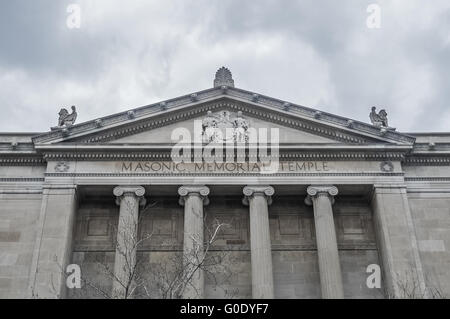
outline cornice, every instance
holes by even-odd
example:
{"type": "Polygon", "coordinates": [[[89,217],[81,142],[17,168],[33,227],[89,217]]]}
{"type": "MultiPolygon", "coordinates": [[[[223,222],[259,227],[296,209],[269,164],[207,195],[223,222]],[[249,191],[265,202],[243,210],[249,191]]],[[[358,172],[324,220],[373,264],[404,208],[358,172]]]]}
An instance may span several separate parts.
{"type": "MultiPolygon", "coordinates": [[[[54,151],[100,151],[148,151],[171,151],[175,145],[194,148],[201,148],[206,144],[184,143],[186,144],[174,143],[160,143],[148,144],[142,143],[132,144],[128,143],[124,144],[119,143],[95,144],[64,143],[60,144],[42,144],[36,146],[36,150],[43,152],[54,151]]],[[[280,151],[308,151],[312,150],[317,151],[353,151],[396,152],[401,152],[405,153],[411,151],[411,146],[401,145],[379,144],[364,144],[360,145],[354,144],[324,143],[282,143],[277,146],[280,151]]],[[[244,149],[258,149],[260,145],[253,143],[246,144],[244,149]]],[[[268,143],[267,146],[268,149],[275,145],[268,143]]]]}
{"type": "Polygon", "coordinates": [[[413,150],[413,154],[421,155],[422,154],[426,155],[431,154],[446,154],[450,155],[450,143],[415,143],[414,146],[413,150]]]}
{"type": "Polygon", "coordinates": [[[192,104],[197,104],[222,95],[222,91],[216,88],[214,88],[187,95],[137,108],[100,118],[101,122],[101,128],[99,128],[97,120],[93,120],[71,126],[65,133],[64,130],[58,130],[45,133],[37,136],[32,139],[35,144],[48,142],[49,141],[59,141],[70,138],[81,133],[95,133],[114,126],[140,121],[146,117],[157,114],[163,114],[168,112],[181,106],[188,106],[192,104]]]}
{"type": "Polygon", "coordinates": [[[381,140],[407,144],[411,144],[415,141],[414,137],[393,131],[381,129],[375,126],[302,106],[240,89],[228,87],[221,87],[198,92],[192,94],[134,109],[76,125],[63,130],[57,130],[33,137],[34,144],[80,139],[86,142],[94,142],[105,141],[140,132],[147,129],[156,128],[180,120],[187,119],[197,114],[223,107],[227,107],[242,110],[235,106],[244,103],[254,107],[246,113],[266,120],[279,121],[280,124],[294,127],[314,133],[350,143],[363,143],[368,140],[381,140]],[[232,103],[226,101],[227,105],[219,105],[225,102],[213,102],[224,98],[236,100],[232,103]],[[280,114],[290,115],[291,119],[281,119],[280,114]],[[297,123],[294,117],[301,119],[303,123],[297,123]],[[194,106],[195,111],[184,111],[194,106]],[[179,111],[175,114],[171,114],[175,111],[179,111]]]}
{"type": "Polygon", "coordinates": [[[14,183],[21,182],[35,182],[42,183],[46,180],[43,178],[19,178],[21,177],[15,178],[2,178],[4,177],[0,178],[0,182],[14,183]]]}
{"type": "Polygon", "coordinates": [[[305,118],[309,118],[315,122],[320,122],[328,124],[332,124],[342,128],[350,129],[355,132],[368,134],[374,137],[389,140],[394,140],[403,143],[410,144],[415,142],[415,138],[405,134],[394,131],[384,131],[379,127],[369,124],[351,119],[329,113],[320,111],[316,109],[310,108],[300,105],[277,99],[237,88],[234,88],[226,91],[228,95],[246,101],[252,101],[254,104],[268,106],[289,113],[299,115],[305,118]]]}
{"type": "MultiPolygon", "coordinates": [[[[154,150],[150,151],[140,150],[129,151],[116,149],[110,150],[94,150],[47,150],[43,151],[43,158],[47,161],[67,160],[80,161],[102,161],[121,160],[144,161],[172,161],[171,149],[161,150],[154,150]]],[[[328,160],[339,161],[379,161],[383,160],[398,161],[404,161],[405,152],[400,150],[384,151],[368,150],[364,149],[360,150],[349,150],[341,149],[333,150],[325,149],[309,150],[305,149],[301,150],[281,150],[278,159],[282,161],[303,160],[319,160],[324,161],[328,160]]],[[[247,154],[246,159],[253,158],[247,154]]]]}
{"type": "MultiPolygon", "coordinates": [[[[204,173],[200,172],[184,173],[176,173],[170,172],[172,173],[45,173],[45,177],[69,177],[73,178],[88,177],[167,177],[190,177],[194,176],[201,177],[220,177],[263,176],[259,173],[249,172],[243,172],[238,174],[234,173],[204,173]]],[[[287,177],[291,176],[302,177],[380,177],[378,176],[387,177],[403,177],[405,173],[389,173],[385,172],[381,173],[376,172],[356,173],[327,173],[280,173],[268,174],[265,176],[276,177],[287,177]]]]}
{"type": "Polygon", "coordinates": [[[0,166],[44,166],[46,165],[46,161],[44,159],[43,155],[37,154],[31,155],[33,156],[28,155],[16,154],[17,155],[12,154],[8,154],[8,156],[1,156],[0,154],[0,166]]]}
{"type": "Polygon", "coordinates": [[[404,178],[406,182],[450,182],[450,177],[439,176],[437,177],[406,177],[404,178]]]}
{"type": "Polygon", "coordinates": [[[430,154],[422,154],[419,156],[414,154],[406,157],[404,163],[405,166],[450,166],[450,153],[446,156],[430,154]]]}
{"type": "Polygon", "coordinates": [[[11,143],[1,142],[0,142],[0,154],[11,153],[19,153],[28,154],[35,153],[34,148],[34,144],[32,143],[10,142],[11,143]]]}
{"type": "Polygon", "coordinates": [[[190,108],[184,108],[176,112],[172,112],[144,119],[144,120],[105,130],[96,134],[84,137],[77,138],[73,139],[78,142],[89,143],[102,143],[116,140],[117,139],[166,126],[167,125],[195,118],[204,115],[209,111],[218,111],[224,109],[229,109],[235,111],[241,111],[246,115],[263,120],[328,138],[345,143],[354,144],[364,144],[374,142],[373,138],[360,137],[356,132],[347,132],[343,130],[329,127],[320,123],[314,123],[301,118],[295,118],[286,114],[278,113],[272,110],[267,110],[251,107],[250,105],[236,101],[222,99],[217,101],[193,106],[190,108]]]}
{"type": "MultiPolygon", "coordinates": [[[[133,160],[138,161],[143,160],[152,161],[171,160],[170,153],[173,145],[129,145],[107,144],[63,144],[44,145],[36,146],[36,150],[32,152],[14,152],[0,153],[0,166],[45,166],[47,161],[56,160],[91,161],[122,160],[133,160]]],[[[398,145],[347,145],[319,144],[315,145],[301,144],[281,144],[279,150],[279,160],[317,160],[350,161],[356,160],[361,161],[372,161],[381,160],[400,161],[406,166],[450,166],[450,154],[434,154],[430,152],[424,154],[410,153],[411,147],[398,145]]]]}

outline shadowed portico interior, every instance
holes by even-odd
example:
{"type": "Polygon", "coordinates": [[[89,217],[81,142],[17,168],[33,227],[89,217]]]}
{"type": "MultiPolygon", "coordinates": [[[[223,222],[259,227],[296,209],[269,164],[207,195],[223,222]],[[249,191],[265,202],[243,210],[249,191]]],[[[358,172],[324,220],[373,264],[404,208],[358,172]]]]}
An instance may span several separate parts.
{"type": "MultiPolygon", "coordinates": [[[[320,298],[320,283],[315,236],[314,218],[312,208],[304,203],[307,185],[290,186],[280,185],[275,188],[272,204],[269,208],[270,232],[274,273],[274,293],[276,298],[320,298]]],[[[212,247],[212,251],[226,251],[228,267],[231,275],[222,277],[220,273],[212,273],[205,283],[205,298],[251,297],[251,268],[248,208],[242,204],[242,186],[210,186],[209,205],[204,208],[206,228],[210,228],[214,221],[218,220],[227,224],[212,247]]],[[[383,298],[383,291],[366,288],[366,265],[379,263],[378,254],[369,199],[370,195],[370,187],[363,190],[355,185],[343,186],[334,206],[336,229],[345,292],[348,297],[371,298],[383,298]]],[[[73,263],[81,264],[85,275],[98,285],[107,289],[112,283],[112,279],[105,276],[100,264],[109,262],[112,266],[114,259],[115,240],[119,212],[112,193],[112,187],[87,186],[79,188],[80,200],[74,234],[73,263]]],[[[146,272],[154,264],[167,262],[183,249],[183,207],[178,204],[177,186],[154,187],[149,185],[146,189],[146,199],[150,207],[141,214],[139,234],[153,234],[138,250],[139,261],[147,265],[146,272]]],[[[84,292],[74,291],[72,298],[87,296],[103,297],[93,289],[86,287],[84,292]]],[[[156,290],[152,295],[157,296],[156,290]]]]}

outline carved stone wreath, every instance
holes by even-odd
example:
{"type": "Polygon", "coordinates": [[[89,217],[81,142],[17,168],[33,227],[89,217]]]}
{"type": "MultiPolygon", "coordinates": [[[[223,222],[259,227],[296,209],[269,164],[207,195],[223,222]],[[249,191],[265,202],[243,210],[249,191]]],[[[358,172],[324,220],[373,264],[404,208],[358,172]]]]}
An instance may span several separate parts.
{"type": "Polygon", "coordinates": [[[70,167],[68,163],[66,162],[58,162],[55,166],[54,168],[55,172],[66,172],[68,171],[70,167]]]}
{"type": "Polygon", "coordinates": [[[380,163],[380,169],[382,172],[386,172],[388,173],[393,172],[394,168],[394,166],[392,162],[388,161],[384,161],[380,163]]]}

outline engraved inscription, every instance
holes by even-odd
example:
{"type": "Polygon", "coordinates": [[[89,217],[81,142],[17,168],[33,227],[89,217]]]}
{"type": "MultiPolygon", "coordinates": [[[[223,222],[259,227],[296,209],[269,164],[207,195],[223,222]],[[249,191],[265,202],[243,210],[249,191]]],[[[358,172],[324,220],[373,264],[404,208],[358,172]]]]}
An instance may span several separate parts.
{"type": "MultiPolygon", "coordinates": [[[[216,162],[212,163],[187,163],[161,162],[157,161],[153,162],[148,161],[146,162],[124,162],[120,163],[119,168],[120,172],[127,173],[258,173],[264,170],[264,168],[268,164],[259,162],[253,163],[246,162],[242,163],[220,163],[216,162]]],[[[280,173],[311,172],[327,172],[331,170],[331,166],[329,162],[323,161],[300,161],[296,162],[280,162],[279,169],[280,173]]]]}

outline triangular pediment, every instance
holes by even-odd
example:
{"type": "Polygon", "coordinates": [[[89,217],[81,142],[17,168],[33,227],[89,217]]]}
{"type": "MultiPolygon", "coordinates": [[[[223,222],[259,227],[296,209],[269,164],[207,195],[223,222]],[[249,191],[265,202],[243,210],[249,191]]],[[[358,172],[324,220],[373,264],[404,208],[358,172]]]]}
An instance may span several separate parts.
{"type": "MultiPolygon", "coordinates": [[[[202,124],[208,116],[207,113],[200,116],[190,119],[171,124],[158,128],[127,136],[112,140],[108,143],[121,144],[169,144],[177,141],[172,139],[172,135],[178,130],[182,128],[189,132],[189,136],[193,138],[197,135],[203,137],[206,130],[206,127],[204,131],[202,124]]],[[[279,143],[284,144],[300,143],[307,144],[340,143],[339,141],[331,138],[322,136],[279,124],[246,115],[242,115],[242,119],[249,125],[246,131],[249,136],[249,132],[252,128],[256,133],[261,132],[267,132],[267,138],[270,139],[272,132],[277,134],[279,143]]],[[[211,114],[213,118],[217,118],[220,126],[220,115],[224,112],[228,113],[232,121],[238,117],[237,112],[225,109],[211,114]]],[[[226,130],[233,134],[235,129],[232,122],[230,123],[223,122],[222,127],[217,129],[219,134],[226,135],[226,130]]]]}
{"type": "Polygon", "coordinates": [[[387,131],[371,125],[263,96],[250,92],[234,88],[221,87],[199,92],[163,102],[135,109],[77,125],[61,130],[54,131],[38,136],[33,139],[36,145],[79,144],[170,144],[173,130],[180,127],[186,127],[189,131],[194,131],[194,122],[203,120],[210,113],[215,114],[222,111],[229,112],[231,116],[236,117],[239,112],[252,128],[279,128],[280,144],[340,144],[361,145],[376,144],[409,145],[414,144],[414,138],[394,131],[387,131]]]}

